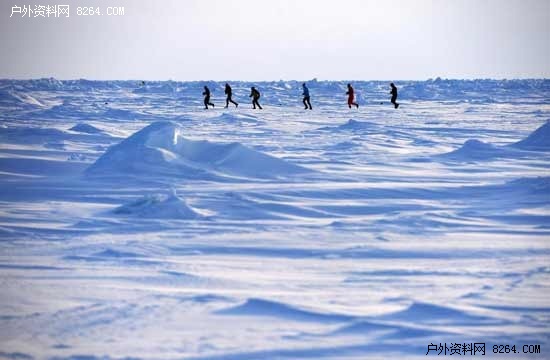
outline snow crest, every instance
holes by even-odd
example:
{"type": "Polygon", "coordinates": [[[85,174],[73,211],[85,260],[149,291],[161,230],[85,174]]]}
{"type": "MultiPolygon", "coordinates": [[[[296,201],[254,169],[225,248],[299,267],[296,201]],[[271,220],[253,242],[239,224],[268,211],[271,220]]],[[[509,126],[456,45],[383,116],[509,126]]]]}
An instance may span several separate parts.
{"type": "Polygon", "coordinates": [[[525,150],[542,151],[550,151],[550,119],[547,122],[532,133],[525,139],[516,143],[510,146],[525,150]]]}
{"type": "Polygon", "coordinates": [[[90,134],[99,134],[104,132],[100,129],[92,125],[84,123],[79,123],[69,129],[70,130],[76,132],[90,134]]]}

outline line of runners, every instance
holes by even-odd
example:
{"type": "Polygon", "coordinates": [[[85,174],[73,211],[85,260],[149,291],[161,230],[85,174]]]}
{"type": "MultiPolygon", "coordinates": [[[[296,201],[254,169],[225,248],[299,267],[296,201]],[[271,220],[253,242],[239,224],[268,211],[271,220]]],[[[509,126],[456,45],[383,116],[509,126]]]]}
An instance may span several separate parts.
{"type": "MultiPolygon", "coordinates": [[[[249,96],[252,100],[253,109],[257,108],[262,109],[261,105],[258,103],[261,96],[260,92],[253,86],[251,88],[251,92],[249,96]]],[[[312,106],[310,100],[310,94],[306,83],[302,83],[303,93],[303,103],[306,109],[312,110],[312,106]]],[[[351,108],[352,106],[359,107],[358,103],[355,102],[354,88],[348,82],[346,95],[348,95],[348,107],[351,108]]],[[[225,109],[231,103],[238,107],[239,104],[232,99],[232,88],[227,82],[225,85],[226,102],[225,109]]],[[[211,93],[208,86],[204,86],[204,93],[203,91],[205,109],[209,109],[209,106],[216,106],[210,101],[211,93]]],[[[391,102],[396,110],[400,104],[396,102],[397,98],[397,89],[394,83],[390,83],[391,91],[391,102]]]]}

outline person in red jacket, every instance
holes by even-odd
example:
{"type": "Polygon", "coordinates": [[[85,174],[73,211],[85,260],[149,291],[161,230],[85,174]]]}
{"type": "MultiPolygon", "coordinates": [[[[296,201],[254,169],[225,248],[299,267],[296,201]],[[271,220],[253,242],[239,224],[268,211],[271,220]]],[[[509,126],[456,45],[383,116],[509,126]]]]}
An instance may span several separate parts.
{"type": "Polygon", "coordinates": [[[352,105],[355,105],[357,109],[360,106],[355,102],[354,101],[354,90],[352,86],[348,82],[347,86],[348,90],[346,93],[348,96],[348,105],[350,109],[352,105]]]}

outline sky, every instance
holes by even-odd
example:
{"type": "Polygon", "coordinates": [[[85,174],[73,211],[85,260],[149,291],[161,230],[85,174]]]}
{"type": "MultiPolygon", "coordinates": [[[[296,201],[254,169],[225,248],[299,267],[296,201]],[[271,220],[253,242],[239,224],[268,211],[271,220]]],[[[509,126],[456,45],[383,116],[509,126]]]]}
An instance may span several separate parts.
{"type": "Polygon", "coordinates": [[[237,80],[254,81],[277,80],[420,80],[437,77],[458,79],[485,78],[550,78],[550,0],[226,0],[22,0],[0,0],[0,78],[21,79],[51,77],[61,79],[126,80],[237,80]],[[35,8],[35,5],[54,5],[69,4],[69,17],[29,17],[13,11],[14,6],[35,8]],[[91,6],[102,15],[77,15],[78,7],[91,6]],[[107,8],[124,8],[124,15],[107,16],[107,8]]]}

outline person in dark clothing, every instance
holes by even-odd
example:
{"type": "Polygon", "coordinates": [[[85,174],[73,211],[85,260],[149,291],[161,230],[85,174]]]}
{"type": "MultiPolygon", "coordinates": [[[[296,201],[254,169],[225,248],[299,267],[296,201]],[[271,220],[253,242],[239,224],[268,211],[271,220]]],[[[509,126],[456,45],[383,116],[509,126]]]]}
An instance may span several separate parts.
{"type": "Polygon", "coordinates": [[[354,90],[352,86],[348,82],[347,86],[348,90],[346,93],[347,96],[348,94],[348,105],[350,109],[352,105],[355,105],[357,109],[360,106],[355,102],[354,101],[354,90]]]}
{"type": "Polygon", "coordinates": [[[256,109],[256,105],[260,108],[258,109],[262,109],[262,108],[258,101],[260,97],[261,96],[259,91],[254,87],[251,87],[251,93],[249,97],[252,97],[253,99],[253,103],[252,101],[253,107],[253,109],[256,109]]]}
{"type": "Polygon", "coordinates": [[[399,107],[399,103],[396,103],[397,95],[397,89],[394,83],[390,83],[391,89],[390,94],[391,92],[392,97],[391,98],[391,103],[394,104],[395,109],[397,109],[399,107]]]}
{"type": "Polygon", "coordinates": [[[214,107],[214,104],[210,102],[210,96],[211,96],[209,88],[206,86],[204,86],[204,92],[201,94],[204,95],[204,101],[205,109],[209,109],[208,108],[209,105],[213,107],[214,107]]]}
{"type": "Polygon", "coordinates": [[[302,84],[303,89],[303,93],[302,95],[304,96],[303,100],[303,104],[304,104],[306,111],[309,107],[309,110],[312,110],[312,107],[310,101],[310,97],[309,90],[306,85],[305,83],[302,84]]]}
{"type": "Polygon", "coordinates": [[[232,89],[228,83],[226,83],[225,86],[225,93],[227,96],[226,100],[226,104],[225,108],[228,108],[229,102],[233,103],[237,108],[239,104],[232,100],[232,89]]]}

